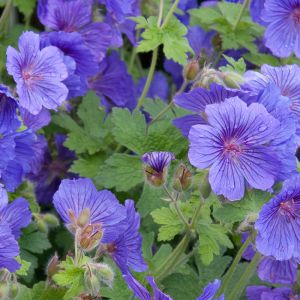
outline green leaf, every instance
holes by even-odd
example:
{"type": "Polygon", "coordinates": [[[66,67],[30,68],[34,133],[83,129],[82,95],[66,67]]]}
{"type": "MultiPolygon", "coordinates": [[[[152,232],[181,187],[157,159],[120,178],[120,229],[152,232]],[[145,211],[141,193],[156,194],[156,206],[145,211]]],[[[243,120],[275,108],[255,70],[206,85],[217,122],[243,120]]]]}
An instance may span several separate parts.
{"type": "Polygon", "coordinates": [[[20,12],[24,14],[26,18],[29,18],[33,13],[35,8],[36,2],[36,0],[25,0],[27,1],[21,0],[13,0],[13,4],[17,7],[20,12]]]}
{"type": "Polygon", "coordinates": [[[106,157],[107,156],[102,153],[98,153],[91,156],[87,156],[84,158],[80,158],[74,161],[70,169],[71,172],[78,174],[82,177],[94,178],[97,174],[99,171],[100,167],[104,162],[106,157]]]}
{"type": "Polygon", "coordinates": [[[135,111],[132,113],[126,109],[114,108],[112,114],[112,121],[114,124],[113,133],[115,138],[118,143],[126,147],[139,155],[142,155],[147,152],[152,151],[170,151],[178,155],[183,149],[186,149],[187,143],[177,128],[171,124],[170,120],[162,120],[156,122],[147,129],[146,121],[144,115],[139,111],[135,111]]]}
{"type": "Polygon", "coordinates": [[[65,142],[65,146],[79,154],[87,152],[91,155],[107,147],[109,145],[106,139],[109,139],[109,132],[107,125],[109,118],[105,121],[105,114],[104,109],[99,106],[99,98],[94,94],[91,91],[83,100],[80,105],[77,113],[81,124],[79,124],[66,113],[61,113],[53,116],[52,120],[56,124],[65,129],[69,132],[65,142]]]}
{"type": "Polygon", "coordinates": [[[15,259],[21,264],[21,268],[20,269],[16,271],[16,274],[20,276],[26,276],[28,273],[29,269],[31,265],[31,262],[29,262],[25,260],[21,259],[21,257],[19,256],[15,259]]]}
{"type": "Polygon", "coordinates": [[[156,49],[159,45],[163,44],[163,50],[165,54],[168,59],[172,59],[182,65],[186,64],[187,58],[187,52],[193,52],[192,48],[190,47],[187,39],[185,36],[187,33],[187,29],[176,17],[172,17],[169,21],[165,27],[159,27],[157,23],[158,19],[157,17],[151,16],[147,20],[143,17],[133,18],[133,20],[137,22],[137,29],[145,29],[141,35],[142,39],[137,48],[137,52],[147,52],[156,49]]]}
{"type": "Polygon", "coordinates": [[[218,7],[220,10],[225,19],[233,26],[234,26],[239,14],[241,10],[242,5],[238,3],[220,2],[219,4],[218,2],[218,7]]]}
{"type": "Polygon", "coordinates": [[[151,214],[151,215],[156,223],[163,226],[160,226],[158,236],[158,241],[169,241],[171,240],[184,229],[184,226],[175,211],[174,211],[169,208],[165,207],[154,210],[151,214]]]}
{"type": "Polygon", "coordinates": [[[140,157],[126,154],[120,154],[116,153],[111,156],[100,169],[97,173],[95,180],[98,184],[104,187],[109,189],[114,188],[118,191],[127,191],[139,184],[144,182],[144,178],[142,165],[140,157]]]}
{"type": "Polygon", "coordinates": [[[167,203],[161,199],[166,195],[162,189],[153,187],[146,183],[145,182],[142,194],[137,204],[137,207],[140,214],[142,218],[146,217],[152,211],[157,208],[168,205],[167,204],[167,203]]]}
{"type": "Polygon", "coordinates": [[[32,253],[36,254],[40,254],[51,247],[51,245],[48,239],[47,234],[43,232],[37,231],[33,223],[24,230],[24,234],[20,237],[19,244],[21,248],[21,249],[26,250],[32,253]]]}
{"type": "Polygon", "coordinates": [[[13,299],[17,300],[54,300],[63,299],[65,292],[66,292],[64,288],[57,287],[53,287],[53,286],[48,284],[45,282],[40,282],[36,284],[35,284],[32,289],[30,289],[24,286],[20,286],[20,289],[16,298],[13,299]]]}
{"type": "Polygon", "coordinates": [[[250,214],[255,215],[253,214],[258,214],[260,210],[264,203],[265,203],[271,198],[271,194],[267,192],[256,190],[248,191],[244,198],[240,201],[223,204],[223,206],[214,210],[213,214],[216,219],[224,223],[231,223],[240,222],[244,220],[246,216],[250,214]]]}
{"type": "Polygon", "coordinates": [[[197,231],[199,235],[199,246],[198,250],[202,260],[203,264],[208,265],[213,261],[215,255],[220,255],[220,246],[224,246],[228,248],[233,248],[233,244],[226,234],[228,230],[219,224],[211,224],[204,222],[202,223],[200,222],[197,227],[197,231]]]}
{"type": "Polygon", "coordinates": [[[211,24],[215,23],[215,21],[221,18],[222,18],[222,16],[220,12],[217,8],[213,7],[200,7],[202,8],[188,10],[191,17],[191,21],[190,22],[192,26],[197,25],[202,25],[202,27],[207,28],[207,25],[211,25],[211,24]]]}
{"type": "Polygon", "coordinates": [[[188,40],[185,36],[187,33],[187,29],[176,17],[172,17],[168,23],[163,30],[163,50],[165,55],[167,59],[172,59],[176,62],[182,65],[185,65],[187,61],[187,52],[193,53],[193,51],[189,44],[188,40]]]}
{"type": "Polygon", "coordinates": [[[224,54],[223,55],[229,64],[228,64],[224,67],[220,67],[219,69],[223,72],[227,71],[231,71],[236,72],[242,75],[246,72],[246,66],[245,62],[243,58],[241,58],[237,61],[230,57],[224,54]]]}
{"type": "Polygon", "coordinates": [[[267,64],[273,66],[278,66],[280,65],[280,61],[275,57],[271,55],[260,53],[246,53],[246,54],[242,56],[248,61],[255,65],[260,67],[261,66],[264,64],[267,64]]]}
{"type": "Polygon", "coordinates": [[[197,298],[201,292],[200,288],[199,290],[198,277],[193,273],[189,274],[173,274],[164,279],[162,283],[164,287],[165,287],[164,292],[172,297],[172,299],[177,300],[193,300],[197,298]]]}

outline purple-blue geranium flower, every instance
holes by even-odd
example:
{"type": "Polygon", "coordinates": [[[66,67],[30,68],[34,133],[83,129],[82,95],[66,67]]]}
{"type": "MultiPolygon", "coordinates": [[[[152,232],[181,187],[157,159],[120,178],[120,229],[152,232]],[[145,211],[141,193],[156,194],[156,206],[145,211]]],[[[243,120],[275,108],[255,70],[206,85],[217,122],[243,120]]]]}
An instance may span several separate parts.
{"type": "Polygon", "coordinates": [[[68,77],[68,71],[66,66],[64,63],[62,54],[58,48],[50,46],[40,50],[40,40],[39,35],[32,32],[24,32],[19,39],[19,52],[9,46],[7,50],[7,69],[9,74],[13,76],[15,81],[17,84],[17,92],[19,96],[19,104],[33,114],[37,114],[41,111],[43,107],[56,110],[66,99],[68,94],[68,88],[61,82],[68,77]]]}
{"type": "MultiPolygon", "coordinates": [[[[106,243],[110,243],[117,239],[118,235],[126,228],[126,223],[121,221],[126,220],[126,210],[119,202],[113,193],[107,190],[97,191],[93,183],[90,179],[84,179],[70,180],[66,179],[62,181],[58,190],[54,195],[53,199],[53,203],[57,211],[70,231],[74,233],[79,229],[84,235],[86,227],[91,227],[94,233],[96,232],[101,234],[101,242],[106,243]]],[[[87,238],[93,238],[93,236],[88,236],[87,238]]]]}
{"type": "Polygon", "coordinates": [[[128,286],[131,290],[133,290],[135,297],[137,297],[141,300],[153,300],[151,299],[160,300],[171,300],[173,299],[169,296],[165,294],[160,290],[155,282],[153,277],[149,276],[148,275],[147,279],[152,288],[153,292],[153,298],[146,288],[139,283],[130,273],[125,274],[127,275],[122,275],[125,280],[128,286]]]}
{"type": "MultiPolygon", "coordinates": [[[[213,300],[216,294],[220,287],[221,283],[221,281],[217,279],[214,280],[214,281],[210,283],[205,287],[202,295],[197,298],[197,300],[213,300]]],[[[222,295],[216,300],[224,300],[224,295],[222,295]]]]}
{"type": "Polygon", "coordinates": [[[79,32],[82,38],[84,43],[92,53],[97,61],[100,62],[105,56],[107,50],[111,42],[111,29],[107,24],[99,22],[93,22],[93,0],[39,0],[38,5],[38,15],[41,23],[55,31],[75,32],[79,32]]]}
{"type": "Polygon", "coordinates": [[[107,111],[110,111],[112,107],[125,107],[131,110],[135,108],[136,104],[135,91],[134,82],[132,78],[128,73],[126,65],[119,57],[117,53],[113,52],[110,56],[104,59],[99,65],[100,69],[99,73],[95,77],[90,80],[90,88],[95,90],[96,94],[100,97],[102,105],[104,105],[107,111]]]}
{"type": "Polygon", "coordinates": [[[63,144],[66,138],[64,135],[56,135],[54,141],[56,153],[55,155],[49,152],[47,140],[40,135],[33,146],[35,154],[32,160],[32,169],[28,177],[34,183],[36,196],[39,203],[44,205],[48,205],[52,203],[53,195],[57,190],[61,182],[61,178],[74,178],[76,175],[68,171],[75,157],[75,153],[63,146],[63,144]]]}
{"type": "Polygon", "coordinates": [[[188,11],[189,10],[193,8],[197,8],[198,6],[198,1],[196,0],[180,0],[178,4],[178,8],[182,11],[181,12],[180,14],[175,14],[176,16],[183,24],[188,25],[189,25],[189,21],[190,17],[188,11]]]}
{"type": "MultiPolygon", "coordinates": [[[[162,72],[158,71],[156,72],[155,72],[150,86],[147,95],[148,98],[152,98],[153,99],[158,98],[167,102],[169,93],[169,88],[167,78],[162,72]]],[[[142,93],[144,87],[146,83],[147,77],[142,77],[138,82],[136,88],[136,96],[139,97],[142,93]]]]}
{"type": "Polygon", "coordinates": [[[102,246],[112,257],[123,273],[127,273],[128,269],[129,268],[137,272],[142,272],[146,271],[148,267],[142,255],[142,237],[139,232],[140,222],[140,215],[135,211],[134,202],[133,200],[125,200],[125,206],[127,214],[126,223],[126,229],[120,234],[116,240],[109,244],[102,246]]]}
{"type": "Polygon", "coordinates": [[[19,248],[18,244],[13,235],[10,228],[7,224],[1,222],[0,225],[0,241],[1,239],[0,248],[0,269],[5,268],[11,272],[15,272],[19,269],[21,265],[17,262],[15,258],[19,255],[19,248]]]}
{"type": "Polygon", "coordinates": [[[142,156],[141,160],[155,171],[159,173],[163,171],[171,162],[171,161],[175,159],[175,155],[173,153],[169,152],[164,152],[160,151],[162,152],[150,152],[146,153],[142,156]]]}
{"type": "Polygon", "coordinates": [[[267,281],[274,284],[294,284],[297,280],[297,268],[298,264],[296,260],[294,259],[279,261],[271,257],[264,257],[260,263],[257,271],[260,279],[264,281],[267,281]]]}
{"type": "Polygon", "coordinates": [[[42,46],[44,47],[52,45],[58,48],[62,51],[65,56],[64,61],[68,69],[68,78],[63,82],[67,87],[69,91],[68,98],[69,99],[79,96],[83,96],[87,92],[88,86],[88,78],[96,75],[99,70],[98,64],[96,58],[84,42],[83,38],[79,33],[75,32],[54,32],[46,33],[42,35],[42,46]]]}
{"type": "Polygon", "coordinates": [[[258,233],[256,240],[256,246],[259,252],[260,252],[266,256],[272,256],[278,260],[288,260],[292,258],[300,259],[300,238],[299,234],[300,226],[300,176],[297,175],[284,182],[281,192],[262,207],[258,218],[255,224],[255,228],[257,229],[258,233]]]}
{"type": "Polygon", "coordinates": [[[262,20],[267,23],[267,28],[265,32],[265,45],[272,51],[274,55],[281,57],[288,57],[294,52],[297,57],[300,57],[299,39],[300,37],[300,0],[265,0],[264,7],[261,16],[262,20]]]}
{"type": "Polygon", "coordinates": [[[216,84],[212,84],[209,90],[202,88],[197,88],[193,89],[189,92],[176,95],[174,99],[175,104],[185,109],[193,112],[194,114],[185,116],[178,118],[173,121],[174,125],[179,128],[184,136],[187,137],[192,126],[198,124],[206,124],[204,111],[205,112],[206,105],[223,102],[226,99],[232,97],[237,96],[241,93],[238,91],[232,90],[216,84]]]}
{"type": "Polygon", "coordinates": [[[269,287],[263,286],[249,286],[246,291],[247,299],[248,300],[294,300],[298,299],[298,298],[293,292],[291,288],[286,287],[282,287],[273,289],[269,287]]]}
{"type": "Polygon", "coordinates": [[[257,94],[267,87],[267,85],[271,83],[275,84],[279,89],[282,96],[288,97],[291,101],[290,108],[297,118],[298,122],[298,127],[300,127],[300,67],[297,65],[288,65],[280,67],[274,67],[267,65],[263,65],[261,69],[261,73],[256,72],[252,71],[247,71],[244,76],[245,83],[243,88],[250,91],[255,94],[257,94]]]}
{"type": "Polygon", "coordinates": [[[210,167],[209,176],[209,181],[214,192],[219,195],[222,194],[230,200],[239,200],[244,196],[245,181],[251,186],[255,188],[265,190],[269,188],[274,184],[278,168],[279,161],[274,151],[267,145],[277,134],[279,127],[279,121],[272,117],[261,104],[254,103],[249,106],[237,97],[227,99],[222,103],[207,105],[205,111],[208,121],[208,125],[194,125],[191,129],[189,135],[190,144],[189,153],[189,159],[192,165],[198,168],[204,169],[210,167]]]}
{"type": "Polygon", "coordinates": [[[18,198],[8,204],[8,196],[6,191],[1,185],[0,190],[0,219],[1,223],[5,223],[9,225],[12,233],[17,240],[21,234],[21,229],[25,227],[30,224],[32,215],[29,209],[29,203],[23,198],[18,198]]]}

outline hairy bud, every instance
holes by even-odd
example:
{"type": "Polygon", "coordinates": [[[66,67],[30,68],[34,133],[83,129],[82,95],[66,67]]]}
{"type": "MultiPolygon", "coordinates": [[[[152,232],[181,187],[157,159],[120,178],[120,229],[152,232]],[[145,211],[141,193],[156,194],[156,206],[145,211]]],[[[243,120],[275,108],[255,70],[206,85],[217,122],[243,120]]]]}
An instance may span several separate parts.
{"type": "Polygon", "coordinates": [[[174,179],[173,186],[174,189],[180,192],[181,191],[187,190],[191,185],[192,181],[192,174],[188,168],[184,164],[180,164],[175,173],[174,179]]]}
{"type": "Polygon", "coordinates": [[[56,253],[50,260],[47,267],[47,274],[49,278],[52,278],[59,270],[59,258],[56,253]]]}
{"type": "Polygon", "coordinates": [[[243,77],[239,74],[236,72],[230,71],[226,71],[222,73],[222,77],[223,81],[227,87],[232,88],[239,89],[241,84],[243,83],[243,77]]]}
{"type": "Polygon", "coordinates": [[[213,83],[217,83],[218,84],[223,85],[224,83],[222,79],[222,73],[214,69],[205,68],[202,72],[199,80],[196,82],[195,83],[193,87],[200,87],[204,88],[209,89],[211,84],[213,83]]]}
{"type": "Polygon", "coordinates": [[[187,81],[191,81],[195,79],[198,74],[200,70],[199,63],[197,59],[192,59],[194,60],[189,61],[185,67],[184,66],[183,74],[187,81]]]}

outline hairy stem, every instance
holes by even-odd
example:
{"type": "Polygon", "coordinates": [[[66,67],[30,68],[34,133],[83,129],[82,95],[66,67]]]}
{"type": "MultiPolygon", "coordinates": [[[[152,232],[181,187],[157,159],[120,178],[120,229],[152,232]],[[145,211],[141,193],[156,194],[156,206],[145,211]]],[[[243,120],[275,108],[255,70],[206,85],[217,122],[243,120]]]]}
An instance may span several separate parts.
{"type": "Polygon", "coordinates": [[[169,274],[179,265],[179,261],[181,261],[182,257],[182,256],[185,252],[188,246],[191,239],[190,233],[186,233],[180,242],[176,247],[170,254],[162,265],[156,271],[154,275],[157,281],[161,281],[162,280],[169,274]]]}
{"type": "Polygon", "coordinates": [[[250,263],[248,265],[243,274],[232,290],[232,291],[227,299],[229,300],[233,300],[240,299],[240,297],[246,286],[253,275],[254,274],[258,264],[259,264],[260,260],[262,255],[258,252],[257,252],[250,263]]]}
{"type": "Polygon", "coordinates": [[[179,2],[179,0],[175,0],[166,17],[165,18],[165,19],[161,27],[162,28],[164,28],[168,23],[176,9],[179,2]]]}

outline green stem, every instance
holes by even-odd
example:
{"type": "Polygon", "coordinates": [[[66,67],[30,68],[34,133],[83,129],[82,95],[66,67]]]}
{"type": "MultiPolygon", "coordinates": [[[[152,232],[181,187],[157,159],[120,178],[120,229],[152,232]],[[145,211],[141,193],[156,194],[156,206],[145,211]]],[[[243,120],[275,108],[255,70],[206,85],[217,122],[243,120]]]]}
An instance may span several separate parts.
{"type": "Polygon", "coordinates": [[[168,189],[164,184],[163,187],[165,191],[170,198],[172,202],[173,203],[178,216],[179,216],[179,217],[188,230],[189,230],[190,225],[189,224],[182,212],[179,206],[178,205],[178,201],[177,197],[178,198],[177,196],[176,199],[172,196],[168,189]]]}
{"type": "Polygon", "coordinates": [[[146,82],[142,94],[138,100],[137,109],[139,109],[143,106],[145,99],[146,96],[149,90],[153,77],[157,61],[158,55],[158,48],[157,48],[153,50],[152,58],[150,67],[146,82]]]}
{"type": "Polygon", "coordinates": [[[159,28],[161,25],[162,20],[163,16],[163,10],[164,4],[164,0],[160,0],[159,10],[159,14],[157,24],[159,28]]]}
{"type": "Polygon", "coordinates": [[[178,263],[181,259],[181,257],[185,252],[189,244],[191,237],[189,233],[186,233],[180,242],[177,246],[167,258],[164,262],[156,271],[154,275],[155,278],[158,282],[161,281],[169,274],[178,266],[178,263]]]}
{"type": "Polygon", "coordinates": [[[245,0],[243,3],[240,11],[236,21],[233,27],[233,31],[235,31],[237,28],[246,9],[249,7],[251,0],[245,0]]]}
{"type": "Polygon", "coordinates": [[[201,211],[203,205],[205,201],[205,200],[202,195],[203,194],[200,194],[200,198],[199,203],[195,211],[190,224],[190,229],[193,230],[197,224],[201,211]]]}
{"type": "MultiPolygon", "coordinates": [[[[174,100],[172,100],[162,111],[157,114],[159,115],[156,115],[150,123],[149,125],[151,125],[158,120],[163,116],[172,108],[174,104],[174,100]]],[[[185,80],[181,86],[177,93],[178,94],[182,93],[185,89],[188,83],[186,80],[185,80]]]]}
{"type": "Polygon", "coordinates": [[[161,27],[162,28],[164,28],[168,23],[176,9],[178,4],[180,0],[175,0],[167,15],[166,16],[164,21],[161,27]]]}
{"type": "Polygon", "coordinates": [[[246,286],[251,278],[255,272],[258,264],[259,264],[261,258],[261,254],[258,252],[257,252],[250,263],[248,265],[243,274],[235,285],[227,300],[233,300],[240,299],[240,297],[246,286]]]}
{"type": "MultiPolygon", "coordinates": [[[[128,69],[128,71],[130,74],[133,68],[134,63],[136,59],[137,51],[137,47],[133,47],[132,49],[132,53],[131,53],[128,69]]],[[[136,40],[138,41],[140,34],[140,30],[137,30],[136,35],[136,40]]]]}
{"type": "Polygon", "coordinates": [[[12,5],[12,0],[7,0],[6,4],[5,5],[4,9],[0,18],[0,36],[2,32],[2,30],[4,34],[4,32],[6,29],[7,18],[9,17],[11,11],[12,5]]]}
{"type": "Polygon", "coordinates": [[[250,234],[246,240],[242,245],[235,257],[230,267],[226,273],[223,279],[223,282],[217,294],[219,297],[222,293],[223,294],[231,280],[234,273],[241,259],[243,254],[249,245],[252,241],[252,235],[250,234]]]}

